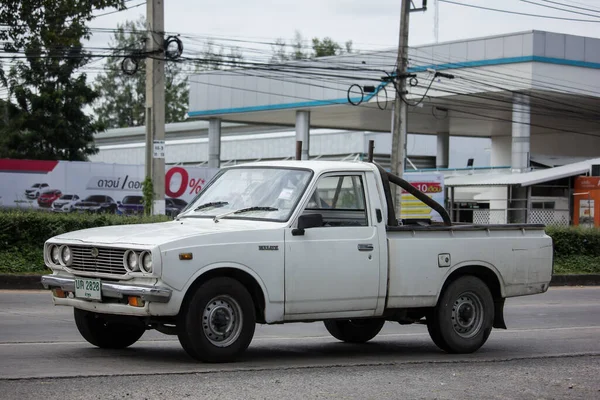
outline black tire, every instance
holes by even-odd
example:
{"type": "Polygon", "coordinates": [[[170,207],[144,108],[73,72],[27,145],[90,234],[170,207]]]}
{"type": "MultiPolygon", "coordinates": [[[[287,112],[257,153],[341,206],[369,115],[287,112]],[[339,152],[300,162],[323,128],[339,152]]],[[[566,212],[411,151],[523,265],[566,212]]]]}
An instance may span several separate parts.
{"type": "Polygon", "coordinates": [[[428,331],[433,342],[441,349],[447,352],[460,354],[471,353],[479,349],[487,340],[491,332],[494,318],[494,303],[492,295],[486,284],[478,278],[473,276],[462,276],[449,284],[442,294],[437,305],[427,319],[428,331]]]}
{"type": "Polygon", "coordinates": [[[229,362],[233,361],[247,349],[253,337],[256,323],[256,317],[253,299],[247,289],[237,280],[226,277],[218,277],[205,282],[195,290],[183,306],[178,318],[177,328],[179,341],[186,352],[192,357],[200,361],[214,363],[229,362]]]}
{"type": "Polygon", "coordinates": [[[324,321],[324,324],[329,333],[338,340],[351,343],[364,343],[374,338],[381,330],[385,322],[383,319],[358,319],[354,320],[330,320],[324,321]]]}
{"type": "Polygon", "coordinates": [[[102,314],[82,310],[74,308],[74,317],[76,325],[81,335],[91,344],[100,348],[113,349],[122,349],[130,346],[138,341],[147,328],[140,322],[133,320],[129,323],[128,322],[114,321],[107,320],[102,314]]]}

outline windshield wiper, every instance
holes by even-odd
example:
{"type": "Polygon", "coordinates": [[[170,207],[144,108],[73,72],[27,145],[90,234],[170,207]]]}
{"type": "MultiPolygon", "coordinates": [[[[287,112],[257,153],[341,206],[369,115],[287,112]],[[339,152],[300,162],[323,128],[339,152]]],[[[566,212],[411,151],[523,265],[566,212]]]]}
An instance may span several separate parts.
{"type": "Polygon", "coordinates": [[[219,201],[217,202],[211,202],[203,204],[195,208],[194,211],[199,211],[199,210],[211,207],[215,207],[215,208],[224,206],[230,203],[226,202],[227,201],[219,201]]]}
{"type": "Polygon", "coordinates": [[[267,207],[255,206],[237,210],[233,210],[223,214],[215,216],[212,220],[216,223],[222,218],[229,215],[236,214],[253,211],[278,211],[278,208],[271,207],[267,207]]]}

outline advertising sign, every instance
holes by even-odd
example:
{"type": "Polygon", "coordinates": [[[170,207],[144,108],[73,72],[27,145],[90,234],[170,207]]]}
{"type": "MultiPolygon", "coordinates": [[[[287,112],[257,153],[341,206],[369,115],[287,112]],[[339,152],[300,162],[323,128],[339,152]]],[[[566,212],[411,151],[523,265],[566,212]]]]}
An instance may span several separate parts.
{"type": "Polygon", "coordinates": [[[600,177],[589,177],[581,176],[576,178],[575,182],[574,201],[574,216],[573,221],[574,225],[587,226],[600,226],[600,214],[595,211],[595,204],[600,204],[600,177]]]}
{"type": "MultiPolygon", "coordinates": [[[[441,173],[406,173],[402,176],[419,190],[424,193],[444,207],[445,195],[444,178],[441,173]]],[[[402,189],[401,202],[401,219],[416,219],[429,220],[437,222],[443,222],[442,218],[438,213],[409,193],[402,189]]]]}
{"type": "MultiPolygon", "coordinates": [[[[138,214],[143,211],[142,184],[144,177],[144,165],[111,164],[84,162],[23,160],[0,159],[0,206],[5,207],[15,207],[38,208],[59,212],[73,212],[80,211],[103,212],[122,214],[138,214]]],[[[166,168],[165,182],[166,204],[166,213],[175,216],[204,186],[219,170],[214,168],[172,166],[166,168]]]]}

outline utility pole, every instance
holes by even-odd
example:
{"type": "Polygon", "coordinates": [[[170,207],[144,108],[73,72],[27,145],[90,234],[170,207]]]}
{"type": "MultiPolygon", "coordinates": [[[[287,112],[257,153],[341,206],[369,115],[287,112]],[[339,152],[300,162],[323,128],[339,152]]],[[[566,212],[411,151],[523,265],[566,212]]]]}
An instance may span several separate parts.
{"type": "MultiPolygon", "coordinates": [[[[408,68],[408,47],[409,25],[409,17],[411,6],[411,0],[402,0],[401,4],[400,25],[400,33],[397,60],[397,70],[394,79],[396,92],[395,99],[392,124],[392,143],[391,166],[391,173],[401,177],[403,174],[405,166],[406,148],[407,112],[407,105],[403,99],[403,96],[406,89],[406,80],[405,76],[408,68]]],[[[396,210],[400,219],[401,189],[395,185],[393,187],[394,192],[393,196],[396,210]]]]}
{"type": "Polygon", "coordinates": [[[154,202],[152,206],[153,214],[165,214],[165,93],[164,28],[164,0],[147,0],[147,20],[148,38],[146,44],[147,55],[146,62],[146,110],[145,114],[146,130],[146,142],[145,175],[152,179],[154,191],[154,202]]]}

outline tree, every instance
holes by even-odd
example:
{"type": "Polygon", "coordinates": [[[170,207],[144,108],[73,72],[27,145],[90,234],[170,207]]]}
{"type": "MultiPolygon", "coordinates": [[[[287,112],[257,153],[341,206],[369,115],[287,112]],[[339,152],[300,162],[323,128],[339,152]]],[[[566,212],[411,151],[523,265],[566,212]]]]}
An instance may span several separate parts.
{"type": "Polygon", "coordinates": [[[289,45],[283,39],[279,38],[271,46],[273,54],[271,58],[271,63],[282,63],[291,60],[299,60],[322,57],[339,55],[347,53],[353,53],[353,42],[350,40],[344,43],[343,47],[331,38],[327,37],[320,39],[316,37],[312,39],[310,50],[307,50],[304,40],[300,32],[296,30],[294,38],[289,45]],[[293,49],[288,53],[286,51],[288,45],[293,49]]]}
{"type": "Polygon", "coordinates": [[[321,40],[317,38],[313,38],[312,41],[313,57],[317,58],[318,57],[333,56],[338,54],[342,51],[342,47],[337,43],[330,38],[326,37],[321,40]]]}
{"type": "Polygon", "coordinates": [[[5,42],[4,51],[14,53],[6,83],[10,103],[7,108],[9,120],[1,126],[0,157],[47,159],[83,160],[97,151],[93,144],[94,134],[105,127],[83,111],[92,104],[98,95],[87,83],[87,75],[80,70],[95,56],[83,49],[82,40],[90,38],[90,28],[85,24],[92,19],[94,11],[111,7],[124,8],[123,0],[97,0],[83,1],[61,0],[2,0],[0,7],[0,41],[5,42]]]}
{"type": "Polygon", "coordinates": [[[286,53],[286,47],[287,45],[283,39],[278,38],[272,46],[271,46],[273,54],[271,58],[271,63],[283,63],[289,60],[290,56],[286,53]]]}
{"type": "MultiPolygon", "coordinates": [[[[119,24],[116,31],[111,39],[110,46],[113,51],[113,57],[108,58],[105,64],[105,72],[97,76],[95,83],[95,90],[99,93],[99,97],[95,104],[94,111],[98,117],[98,120],[108,128],[114,128],[145,125],[145,117],[146,76],[144,59],[140,60],[139,68],[134,75],[126,75],[121,68],[121,64],[125,56],[144,51],[147,34],[145,30],[145,18],[134,21],[127,21],[123,24],[119,24]]],[[[183,121],[187,109],[189,93],[186,74],[180,63],[168,60],[165,64],[165,119],[167,123],[183,121]]]]}
{"type": "Polygon", "coordinates": [[[305,47],[303,38],[299,31],[296,31],[293,43],[293,52],[291,56],[292,59],[297,60],[305,59],[310,57],[310,55],[304,51],[305,47]]]}

